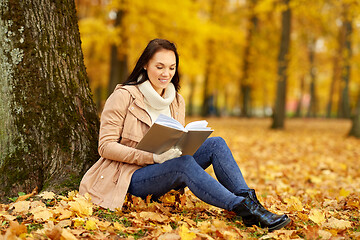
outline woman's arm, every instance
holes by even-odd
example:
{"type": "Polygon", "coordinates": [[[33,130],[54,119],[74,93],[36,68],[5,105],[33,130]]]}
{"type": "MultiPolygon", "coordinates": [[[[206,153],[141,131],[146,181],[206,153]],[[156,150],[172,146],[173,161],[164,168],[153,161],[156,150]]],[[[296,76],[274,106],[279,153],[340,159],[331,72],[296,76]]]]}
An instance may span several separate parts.
{"type": "Polygon", "coordinates": [[[125,90],[118,90],[113,93],[107,100],[105,104],[104,109],[101,116],[101,121],[99,139],[99,145],[98,150],[101,157],[108,159],[143,166],[143,165],[154,164],[153,154],[148,152],[142,151],[119,143],[120,139],[124,126],[124,122],[128,109],[130,98],[131,98],[130,93],[125,90]]]}

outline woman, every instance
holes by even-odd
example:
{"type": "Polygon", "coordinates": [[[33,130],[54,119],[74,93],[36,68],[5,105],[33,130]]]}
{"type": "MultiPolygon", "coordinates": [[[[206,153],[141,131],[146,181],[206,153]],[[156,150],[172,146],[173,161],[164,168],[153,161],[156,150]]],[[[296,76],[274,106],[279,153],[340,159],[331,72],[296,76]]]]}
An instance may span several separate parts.
{"type": "Polygon", "coordinates": [[[150,194],[156,199],[172,189],[179,189],[187,186],[197,197],[209,204],[234,212],[241,217],[246,226],[256,225],[271,230],[279,229],[290,223],[290,218],[285,215],[277,215],[268,211],[259,203],[253,189],[249,189],[234,159],[230,150],[223,139],[218,137],[208,138],[196,152],[193,156],[181,156],[180,149],[171,149],[159,155],[135,149],[136,144],[140,141],[152,124],[161,113],[174,118],[184,125],[185,121],[185,103],[183,97],[176,92],[180,89],[178,72],[179,58],[175,45],[167,40],[159,39],[153,39],[147,46],[143,52],[128,79],[123,85],[118,85],[106,102],[101,117],[101,123],[99,141],[99,151],[101,158],[88,171],[83,178],[79,190],[81,194],[89,193],[94,203],[109,209],[121,208],[127,193],[144,198],[150,194]],[[204,170],[212,164],[218,181],[213,178],[204,170]]]}

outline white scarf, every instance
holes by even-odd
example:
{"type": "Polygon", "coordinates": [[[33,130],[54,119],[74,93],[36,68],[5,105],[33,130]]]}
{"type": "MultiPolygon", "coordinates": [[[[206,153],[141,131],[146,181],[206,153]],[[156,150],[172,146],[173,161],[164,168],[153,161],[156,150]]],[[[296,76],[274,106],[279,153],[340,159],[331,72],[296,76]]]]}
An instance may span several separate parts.
{"type": "Polygon", "coordinates": [[[160,114],[164,114],[171,117],[170,107],[169,107],[173,100],[174,100],[176,93],[174,85],[170,82],[164,92],[163,97],[161,97],[157,91],[153,88],[149,80],[146,81],[138,85],[139,90],[141,91],[144,96],[144,102],[146,106],[147,110],[147,111],[151,117],[152,121],[153,124],[157,118],[160,114]]]}

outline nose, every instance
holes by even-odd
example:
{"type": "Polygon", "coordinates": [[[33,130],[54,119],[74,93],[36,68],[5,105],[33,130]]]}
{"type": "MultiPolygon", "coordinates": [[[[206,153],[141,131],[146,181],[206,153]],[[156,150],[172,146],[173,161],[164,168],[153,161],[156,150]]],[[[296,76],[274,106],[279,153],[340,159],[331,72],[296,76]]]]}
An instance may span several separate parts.
{"type": "Polygon", "coordinates": [[[169,70],[165,69],[164,70],[162,73],[162,76],[169,76],[170,75],[169,70]]]}

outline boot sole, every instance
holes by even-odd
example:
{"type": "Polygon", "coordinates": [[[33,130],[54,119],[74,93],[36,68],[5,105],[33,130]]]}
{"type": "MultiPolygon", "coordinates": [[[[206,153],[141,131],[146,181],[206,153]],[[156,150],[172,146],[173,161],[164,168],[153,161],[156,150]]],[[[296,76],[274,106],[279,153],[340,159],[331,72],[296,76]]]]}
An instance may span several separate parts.
{"type": "Polygon", "coordinates": [[[271,232],[275,230],[278,230],[284,227],[290,223],[291,221],[290,217],[289,219],[288,217],[286,220],[277,225],[270,228],[269,229],[270,233],[271,232]]]}

